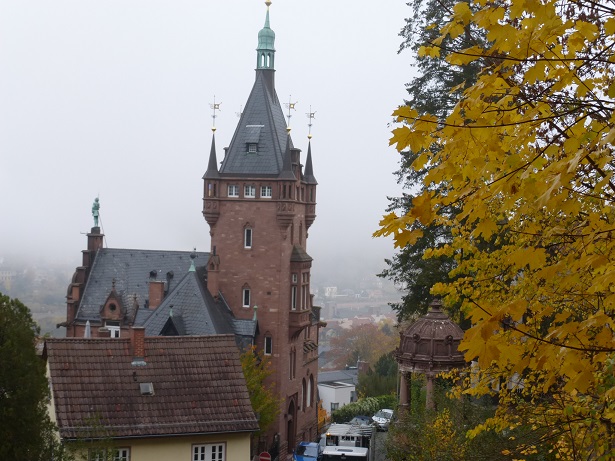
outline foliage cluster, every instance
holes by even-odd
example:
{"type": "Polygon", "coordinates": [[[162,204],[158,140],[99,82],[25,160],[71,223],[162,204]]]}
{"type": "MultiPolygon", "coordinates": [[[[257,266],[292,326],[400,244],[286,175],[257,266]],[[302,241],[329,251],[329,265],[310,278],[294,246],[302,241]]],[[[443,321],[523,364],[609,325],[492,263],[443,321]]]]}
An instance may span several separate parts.
{"type": "Polygon", "coordinates": [[[276,395],[272,384],[267,383],[267,379],[272,373],[270,360],[264,355],[263,351],[257,351],[256,347],[252,346],[241,354],[240,358],[243,372],[245,378],[252,407],[259,421],[259,433],[265,432],[275,420],[279,413],[281,406],[281,401],[276,395]]]}
{"type": "Polygon", "coordinates": [[[29,460],[33,461],[57,458],[59,448],[55,436],[55,427],[47,412],[47,406],[50,395],[45,369],[45,362],[37,353],[36,346],[39,335],[39,329],[26,306],[17,299],[12,299],[0,293],[0,362],[2,369],[0,376],[0,459],[29,460]]]}
{"type": "Polygon", "coordinates": [[[340,329],[335,336],[330,339],[330,355],[333,362],[337,368],[343,368],[349,365],[355,366],[359,360],[374,364],[381,356],[394,350],[398,346],[399,338],[391,327],[386,322],[379,325],[366,324],[350,329],[340,329]]]}
{"type": "Polygon", "coordinates": [[[332,412],[331,418],[332,422],[339,423],[344,423],[350,421],[353,417],[361,415],[371,416],[380,409],[387,408],[395,409],[397,405],[397,399],[395,395],[384,395],[382,396],[361,398],[354,402],[348,404],[339,409],[332,412]]]}
{"type": "MultiPolygon", "coordinates": [[[[443,26],[434,26],[438,35],[418,51],[423,58],[436,59],[446,51],[446,65],[452,69],[477,62],[481,72],[474,83],[453,88],[459,98],[450,112],[424,111],[419,107],[403,106],[394,112],[399,124],[390,141],[401,151],[409,149],[415,154],[408,168],[415,172],[425,170],[421,191],[412,197],[410,206],[400,214],[393,212],[383,218],[378,235],[393,235],[398,248],[413,247],[431,226],[450,229],[450,240],[425,249],[422,258],[451,258],[454,263],[448,279],[434,285],[430,292],[444,297],[447,305],[459,305],[472,324],[461,345],[467,360],[477,362],[470,375],[465,376],[457,395],[497,395],[499,402],[495,415],[469,433],[473,438],[490,429],[501,433],[523,426],[532,428],[543,437],[537,444],[547,446],[561,459],[612,459],[615,455],[615,381],[613,377],[615,308],[615,184],[614,180],[615,100],[615,2],[583,0],[477,0],[470,3],[461,0],[446,12],[443,26]],[[469,38],[464,49],[448,48],[447,39],[469,38]]],[[[533,448],[519,443],[516,457],[531,456],[533,448]]]]}
{"type": "Polygon", "coordinates": [[[397,387],[397,372],[398,366],[392,353],[388,353],[380,357],[373,366],[365,373],[360,373],[358,379],[357,391],[358,395],[365,397],[375,397],[377,396],[396,393],[397,387]]]}

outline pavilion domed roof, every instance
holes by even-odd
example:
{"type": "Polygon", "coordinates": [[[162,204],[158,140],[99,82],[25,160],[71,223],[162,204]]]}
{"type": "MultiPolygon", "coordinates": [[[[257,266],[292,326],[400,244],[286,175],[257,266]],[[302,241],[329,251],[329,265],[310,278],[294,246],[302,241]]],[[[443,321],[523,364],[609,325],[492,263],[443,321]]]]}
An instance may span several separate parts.
{"type": "Polygon", "coordinates": [[[441,310],[441,304],[440,300],[434,300],[430,305],[428,313],[409,326],[400,336],[400,345],[395,356],[402,371],[421,372],[432,372],[437,373],[465,366],[464,354],[457,349],[464,335],[464,331],[441,310]]]}

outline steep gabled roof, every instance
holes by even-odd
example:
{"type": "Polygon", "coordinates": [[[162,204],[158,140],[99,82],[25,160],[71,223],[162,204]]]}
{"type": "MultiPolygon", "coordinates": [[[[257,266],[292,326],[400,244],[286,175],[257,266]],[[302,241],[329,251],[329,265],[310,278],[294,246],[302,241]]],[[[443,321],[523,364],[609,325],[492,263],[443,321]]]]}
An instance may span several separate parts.
{"type": "Polygon", "coordinates": [[[83,339],[79,338],[47,339],[45,348],[58,427],[62,438],[75,439],[92,435],[92,429],[103,429],[114,438],[175,436],[179,435],[253,431],[258,429],[258,424],[251,406],[239,358],[239,351],[232,335],[145,337],[145,366],[133,366],[131,339],[83,339]],[[154,386],[152,395],[142,395],[140,388],[141,383],[150,383],[154,386]]]}
{"type": "MultiPolygon", "coordinates": [[[[286,122],[281,106],[274,88],[270,85],[271,71],[257,70],[255,82],[242,114],[239,122],[220,169],[220,174],[233,176],[237,175],[266,176],[276,177],[280,173],[283,163],[283,157],[286,146],[287,137],[286,122]],[[257,142],[257,153],[247,153],[247,144],[257,142]]],[[[290,145],[292,149],[292,140],[290,145]]]]}
{"type": "Polygon", "coordinates": [[[147,335],[151,336],[160,335],[166,323],[171,315],[181,317],[186,335],[206,335],[234,333],[234,325],[231,313],[222,302],[216,302],[204,288],[201,282],[203,273],[200,269],[198,272],[193,271],[187,272],[172,291],[166,296],[164,300],[143,324],[147,335]]]}
{"type": "MultiPolygon", "coordinates": [[[[134,302],[126,302],[134,299],[135,294],[139,306],[143,309],[145,300],[149,298],[149,283],[152,273],[156,274],[156,280],[166,280],[169,273],[173,274],[168,290],[172,290],[174,286],[189,269],[191,262],[189,251],[169,251],[103,248],[98,251],[89,275],[76,317],[76,321],[98,321],[101,304],[106,300],[113,286],[125,302],[128,319],[134,318],[134,302]]],[[[209,257],[209,253],[198,252],[195,262],[205,265],[209,257]]]]}

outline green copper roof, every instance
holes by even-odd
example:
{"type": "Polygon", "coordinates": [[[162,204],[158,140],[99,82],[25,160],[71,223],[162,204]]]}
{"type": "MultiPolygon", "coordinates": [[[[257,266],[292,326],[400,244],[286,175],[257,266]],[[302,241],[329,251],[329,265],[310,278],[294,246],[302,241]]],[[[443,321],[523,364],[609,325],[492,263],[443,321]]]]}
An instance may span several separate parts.
{"type": "Polygon", "coordinates": [[[275,48],[274,49],[275,33],[270,27],[269,22],[269,6],[270,2],[266,2],[268,6],[267,9],[265,24],[263,28],[259,31],[258,36],[257,59],[257,69],[274,70],[275,48]]]}
{"type": "Polygon", "coordinates": [[[258,46],[257,50],[264,50],[275,51],[274,45],[275,37],[275,32],[270,28],[269,15],[269,9],[267,9],[265,24],[263,28],[259,31],[258,36],[258,46]]]}

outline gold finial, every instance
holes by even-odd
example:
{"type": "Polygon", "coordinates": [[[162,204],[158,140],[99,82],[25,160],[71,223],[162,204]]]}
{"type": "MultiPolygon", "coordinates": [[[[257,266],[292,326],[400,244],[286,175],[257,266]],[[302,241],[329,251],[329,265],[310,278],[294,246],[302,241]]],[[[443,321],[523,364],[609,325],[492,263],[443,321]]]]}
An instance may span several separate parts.
{"type": "Polygon", "coordinates": [[[307,116],[309,120],[308,125],[309,130],[307,138],[311,140],[312,138],[311,130],[312,126],[312,120],[315,119],[315,115],[316,111],[312,112],[311,105],[310,106],[310,111],[305,115],[307,116]]]}
{"type": "Polygon", "coordinates": [[[267,7],[268,8],[269,8],[272,2],[270,1],[272,0],[266,0],[265,3],[267,7]]]}
{"type": "Polygon", "coordinates": [[[216,132],[215,121],[217,117],[216,111],[221,111],[220,107],[221,103],[216,103],[215,98],[215,94],[214,97],[214,102],[210,103],[210,107],[212,110],[212,117],[213,121],[212,132],[216,132]]]}
{"type": "Polygon", "coordinates": [[[286,129],[288,134],[289,133],[291,132],[291,127],[289,126],[288,125],[286,129]]]}

